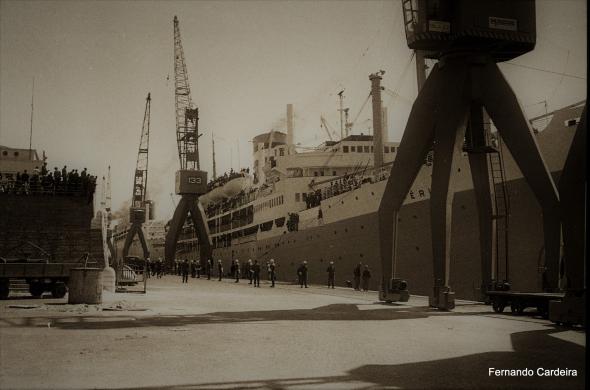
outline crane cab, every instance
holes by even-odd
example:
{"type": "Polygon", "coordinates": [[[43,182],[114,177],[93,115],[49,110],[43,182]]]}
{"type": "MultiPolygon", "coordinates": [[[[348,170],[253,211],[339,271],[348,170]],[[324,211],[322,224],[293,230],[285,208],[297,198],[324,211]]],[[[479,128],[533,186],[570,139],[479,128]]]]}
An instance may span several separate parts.
{"type": "Polygon", "coordinates": [[[207,193],[207,172],[198,170],[192,170],[180,170],[176,172],[175,182],[175,186],[176,194],[181,195],[188,194],[201,195],[207,193]]]}
{"type": "Polygon", "coordinates": [[[427,58],[438,58],[442,55],[453,51],[476,50],[490,53],[497,62],[510,60],[534,49],[536,40],[535,0],[403,0],[402,4],[407,43],[411,49],[424,51],[427,58]]]}

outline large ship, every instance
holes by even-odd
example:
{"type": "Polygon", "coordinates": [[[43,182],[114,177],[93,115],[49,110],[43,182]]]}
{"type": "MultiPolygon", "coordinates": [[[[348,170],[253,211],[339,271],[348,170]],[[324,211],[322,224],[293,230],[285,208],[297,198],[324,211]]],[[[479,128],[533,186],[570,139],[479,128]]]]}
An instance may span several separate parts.
{"type": "MultiPolygon", "coordinates": [[[[300,262],[307,261],[311,283],[323,283],[327,278],[326,268],[331,260],[335,263],[337,271],[336,284],[345,287],[353,277],[353,268],[360,262],[374,271],[370,289],[379,289],[380,257],[376,214],[398,146],[397,142],[384,142],[384,164],[378,171],[373,168],[374,152],[373,135],[347,135],[338,141],[327,141],[312,151],[299,152],[293,142],[293,122],[288,107],[287,132],[269,131],[253,138],[253,167],[238,173],[232,172],[210,182],[210,191],[199,199],[205,209],[214,248],[213,261],[221,260],[227,266],[237,258],[241,263],[254,258],[265,265],[272,257],[278,265],[278,280],[293,281],[300,262]]],[[[498,249],[495,272],[497,280],[509,280],[516,291],[537,291],[541,289],[544,266],[544,254],[541,209],[516,164],[497,133],[491,133],[491,141],[499,153],[490,156],[490,169],[500,165],[501,171],[492,184],[501,189],[509,216],[505,224],[498,223],[497,239],[502,247],[498,249]]],[[[432,247],[430,235],[430,180],[433,156],[429,154],[402,207],[399,224],[397,274],[408,281],[411,294],[429,295],[432,284],[432,247]]],[[[451,285],[459,299],[481,299],[481,277],[477,212],[467,155],[464,151],[455,173],[451,253],[451,285]]],[[[548,167],[557,181],[562,170],[585,100],[531,120],[538,144],[548,167]]],[[[188,257],[197,258],[196,236],[189,225],[178,249],[188,257]]]]}

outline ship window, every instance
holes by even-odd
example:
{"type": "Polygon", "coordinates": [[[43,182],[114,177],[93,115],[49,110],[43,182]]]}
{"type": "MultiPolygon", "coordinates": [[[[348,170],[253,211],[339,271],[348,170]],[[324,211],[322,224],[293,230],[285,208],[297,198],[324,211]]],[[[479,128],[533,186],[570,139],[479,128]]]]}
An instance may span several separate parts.
{"type": "Polygon", "coordinates": [[[332,175],[335,176],[336,176],[336,171],[332,171],[332,175]]]}
{"type": "Polygon", "coordinates": [[[350,148],[351,152],[355,152],[355,146],[351,146],[350,148]]]}
{"type": "Polygon", "coordinates": [[[364,146],[364,151],[365,153],[369,153],[370,151],[370,146],[364,146]]]}
{"type": "Polygon", "coordinates": [[[2,155],[3,153],[3,156],[7,156],[8,152],[7,151],[3,151],[2,155]]]}
{"type": "Polygon", "coordinates": [[[391,148],[391,152],[394,153],[396,152],[396,147],[392,146],[391,148]]]}
{"type": "Polygon", "coordinates": [[[370,152],[373,153],[374,151],[374,147],[372,146],[370,146],[370,152]]]}
{"type": "Polygon", "coordinates": [[[295,193],[295,201],[298,202],[300,201],[300,193],[295,193]]]}
{"type": "Polygon", "coordinates": [[[307,193],[302,193],[302,201],[306,201],[307,199],[307,193]]]}
{"type": "Polygon", "coordinates": [[[362,153],[363,151],[363,147],[359,145],[358,147],[357,145],[357,151],[358,153],[362,153]]]}
{"type": "Polygon", "coordinates": [[[14,154],[15,157],[19,156],[19,152],[17,151],[15,151],[14,154]]]}
{"type": "Polygon", "coordinates": [[[318,177],[316,176],[318,176],[318,172],[316,171],[314,171],[314,176],[318,177]]]}
{"type": "Polygon", "coordinates": [[[280,156],[284,156],[284,149],[281,148],[280,151],[280,156]]]}
{"type": "Polygon", "coordinates": [[[347,146],[343,146],[343,151],[344,153],[348,153],[349,151],[349,147],[347,146]]]}
{"type": "Polygon", "coordinates": [[[320,171],[320,176],[324,176],[324,171],[322,171],[324,170],[320,171]]]}
{"type": "Polygon", "coordinates": [[[389,153],[389,147],[388,146],[384,146],[384,153],[389,153]]]}

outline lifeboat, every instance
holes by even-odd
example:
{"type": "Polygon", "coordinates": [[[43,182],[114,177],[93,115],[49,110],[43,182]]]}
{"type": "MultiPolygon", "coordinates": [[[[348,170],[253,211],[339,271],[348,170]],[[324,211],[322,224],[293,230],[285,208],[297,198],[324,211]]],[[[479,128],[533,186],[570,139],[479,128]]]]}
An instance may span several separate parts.
{"type": "Polygon", "coordinates": [[[234,196],[238,194],[242,191],[248,191],[252,187],[253,181],[252,176],[248,175],[247,176],[239,177],[233,179],[228,182],[221,188],[225,197],[229,198],[234,196]]]}

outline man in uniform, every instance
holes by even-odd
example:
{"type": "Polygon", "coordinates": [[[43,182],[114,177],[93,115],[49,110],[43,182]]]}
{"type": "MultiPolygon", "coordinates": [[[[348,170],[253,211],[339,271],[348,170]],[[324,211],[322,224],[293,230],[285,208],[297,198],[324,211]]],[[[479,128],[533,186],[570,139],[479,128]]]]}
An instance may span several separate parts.
{"type": "Polygon", "coordinates": [[[299,284],[302,289],[305,284],[305,288],[308,288],[307,283],[307,273],[308,275],[307,261],[303,261],[297,271],[299,279],[299,284]]]}
{"type": "Polygon", "coordinates": [[[189,264],[188,259],[185,259],[181,264],[180,266],[182,274],[182,283],[188,283],[189,268],[189,264]]]}
{"type": "Polygon", "coordinates": [[[253,271],[252,260],[250,259],[249,258],[245,267],[245,272],[247,276],[249,279],[249,284],[252,284],[253,276],[253,271]]]}
{"type": "Polygon", "coordinates": [[[258,260],[254,260],[254,263],[252,267],[253,273],[253,277],[254,287],[260,287],[260,272],[261,268],[259,263],[258,265],[258,260]]]}
{"type": "Polygon", "coordinates": [[[354,289],[356,290],[360,290],[360,282],[361,276],[362,262],[358,262],[360,263],[354,268],[354,273],[353,271],[354,277],[354,289]]]}
{"type": "Polygon", "coordinates": [[[330,261],[330,263],[327,269],[328,277],[328,288],[334,288],[335,280],[335,269],[334,262],[332,261],[330,261]]]}
{"type": "Polygon", "coordinates": [[[270,259],[269,269],[271,284],[270,288],[271,287],[275,288],[276,272],[275,274],[276,268],[274,259],[270,259]]]}
{"type": "Polygon", "coordinates": [[[238,283],[240,278],[240,266],[239,261],[237,258],[234,263],[235,264],[234,267],[235,279],[236,277],[235,283],[238,283]]]}
{"type": "Polygon", "coordinates": [[[368,264],[366,264],[364,269],[362,273],[362,277],[363,291],[368,291],[370,278],[371,278],[371,275],[368,264]]]}
{"type": "Polygon", "coordinates": [[[222,281],[223,272],[223,268],[222,261],[220,258],[218,261],[218,277],[219,277],[218,281],[222,281]]]}

